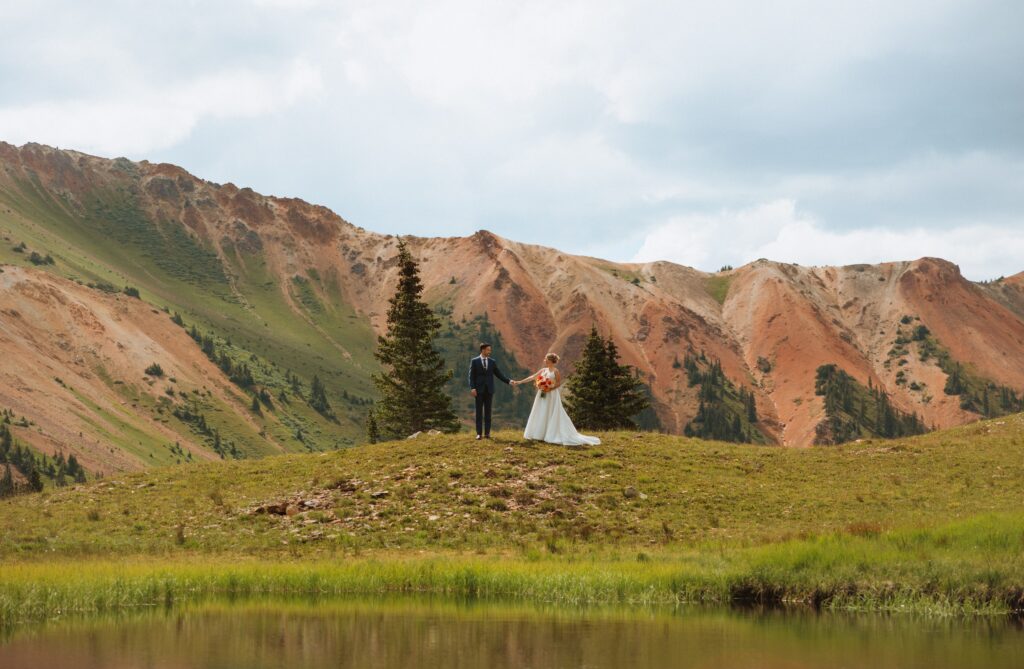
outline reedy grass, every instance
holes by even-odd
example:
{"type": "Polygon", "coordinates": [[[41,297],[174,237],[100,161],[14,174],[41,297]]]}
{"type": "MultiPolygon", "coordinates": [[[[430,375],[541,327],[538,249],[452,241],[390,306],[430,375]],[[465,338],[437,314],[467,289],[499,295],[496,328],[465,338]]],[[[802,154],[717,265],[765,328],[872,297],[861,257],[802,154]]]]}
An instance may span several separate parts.
{"type": "Polygon", "coordinates": [[[869,537],[838,534],[748,548],[706,546],[689,551],[634,555],[616,554],[528,559],[512,555],[476,556],[462,554],[384,555],[333,561],[281,561],[241,560],[204,556],[194,560],[142,558],[123,562],[104,560],[79,562],[7,563],[0,574],[0,625],[41,620],[69,614],[95,613],[216,597],[375,595],[391,593],[424,593],[465,598],[573,605],[757,604],[764,605],[803,605],[827,610],[898,611],[938,615],[1004,615],[1024,608],[1024,514],[988,516],[930,530],[892,531],[869,537]]]}

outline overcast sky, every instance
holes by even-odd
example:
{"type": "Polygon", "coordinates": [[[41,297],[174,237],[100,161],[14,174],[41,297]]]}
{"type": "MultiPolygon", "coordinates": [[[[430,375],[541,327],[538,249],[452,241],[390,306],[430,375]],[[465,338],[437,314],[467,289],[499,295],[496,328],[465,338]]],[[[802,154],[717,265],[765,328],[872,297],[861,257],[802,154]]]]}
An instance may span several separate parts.
{"type": "Polygon", "coordinates": [[[99,154],[177,163],[201,177],[325,204],[353,223],[384,233],[461,236],[485,228],[505,237],[623,261],[666,259],[708,270],[765,257],[806,264],[836,264],[940,256],[956,261],[970,278],[983,279],[1024,271],[1024,2],[887,0],[738,2],[548,1],[327,2],[288,0],[138,2],[32,0],[0,3],[0,139],[18,144],[33,141],[99,154]]]}

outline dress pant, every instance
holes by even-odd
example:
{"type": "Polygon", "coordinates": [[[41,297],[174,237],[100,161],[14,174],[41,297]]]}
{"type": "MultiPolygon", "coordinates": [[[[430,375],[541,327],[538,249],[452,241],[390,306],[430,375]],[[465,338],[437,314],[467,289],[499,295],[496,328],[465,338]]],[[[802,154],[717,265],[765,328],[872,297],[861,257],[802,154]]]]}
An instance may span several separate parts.
{"type": "Polygon", "coordinates": [[[477,393],[475,397],[475,406],[476,434],[489,436],[491,429],[492,405],[493,395],[486,389],[477,389],[477,393]]]}

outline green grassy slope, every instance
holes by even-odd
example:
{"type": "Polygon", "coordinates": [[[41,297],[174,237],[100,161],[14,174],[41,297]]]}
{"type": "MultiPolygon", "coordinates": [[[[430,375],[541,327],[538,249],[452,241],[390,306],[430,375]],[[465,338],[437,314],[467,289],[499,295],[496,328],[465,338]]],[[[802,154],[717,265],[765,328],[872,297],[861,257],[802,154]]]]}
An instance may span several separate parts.
{"type": "Polygon", "coordinates": [[[871,535],[893,528],[930,526],[979,514],[1024,511],[1019,485],[1024,478],[1024,414],[908,439],[799,450],[727,444],[651,434],[607,433],[600,447],[573,449],[522,441],[516,434],[502,433],[493,441],[479,443],[466,436],[429,436],[324,454],[270,457],[260,460],[170,467],[3,502],[0,517],[0,556],[148,553],[321,554],[328,552],[391,548],[566,550],[570,545],[636,547],[765,543],[835,531],[871,535]],[[252,512],[260,505],[295,506],[295,516],[252,512]]]}
{"type": "Polygon", "coordinates": [[[424,437],[333,452],[162,468],[86,485],[0,501],[0,625],[78,612],[114,610],[213,596],[410,592],[567,603],[754,602],[941,614],[1000,614],[1024,608],[1024,415],[1013,416],[907,439],[798,450],[708,442],[649,434],[609,433],[600,447],[574,449],[524,442],[507,433],[482,444],[461,436],[424,437]],[[279,504],[282,515],[255,511],[279,504]]]}
{"type": "MultiPolygon", "coordinates": [[[[235,253],[219,254],[176,221],[156,221],[147,215],[128,186],[89,192],[81,204],[46,191],[32,179],[21,179],[12,187],[0,187],[0,232],[10,239],[0,244],[0,263],[28,265],[30,251],[51,255],[56,262],[40,268],[83,283],[118,290],[127,285],[138,288],[144,300],[171,313],[180,313],[186,323],[231,344],[231,356],[260,369],[259,382],[276,396],[291,385],[285,378],[289,371],[299,376],[307,390],[313,374],[318,374],[327,386],[334,409],[333,420],[316,414],[301,400],[279,404],[263,419],[265,430],[254,430],[233,413],[237,409],[216,400],[207,413],[220,417],[218,429],[238,446],[233,453],[251,456],[278,451],[278,445],[293,451],[333,449],[360,440],[365,404],[373,394],[368,375],[376,368],[372,356],[373,337],[368,324],[340,299],[335,286],[318,281],[315,289],[307,283],[298,291],[299,282],[287,286],[300,309],[297,314],[282,292],[281,282],[267,272],[263,257],[235,253]],[[21,253],[14,250],[22,242],[26,248],[21,253]]],[[[144,450],[158,458],[166,440],[151,436],[159,444],[150,448],[144,436],[109,431],[105,436],[114,447],[144,450]]],[[[251,388],[237,391],[243,405],[248,405],[251,388]]],[[[184,435],[190,431],[170,418],[166,423],[184,435]]],[[[157,415],[167,413],[155,405],[141,408],[157,415]]]]}

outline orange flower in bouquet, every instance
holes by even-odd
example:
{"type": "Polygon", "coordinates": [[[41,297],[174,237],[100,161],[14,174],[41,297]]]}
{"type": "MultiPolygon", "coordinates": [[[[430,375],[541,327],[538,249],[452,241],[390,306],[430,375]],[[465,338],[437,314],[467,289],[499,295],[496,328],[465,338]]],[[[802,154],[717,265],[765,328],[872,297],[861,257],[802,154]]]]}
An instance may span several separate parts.
{"type": "Polygon", "coordinates": [[[554,385],[554,380],[540,372],[536,377],[534,383],[535,387],[541,391],[541,398],[545,397],[547,392],[553,389],[554,385]]]}

